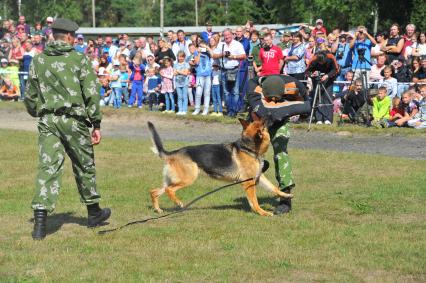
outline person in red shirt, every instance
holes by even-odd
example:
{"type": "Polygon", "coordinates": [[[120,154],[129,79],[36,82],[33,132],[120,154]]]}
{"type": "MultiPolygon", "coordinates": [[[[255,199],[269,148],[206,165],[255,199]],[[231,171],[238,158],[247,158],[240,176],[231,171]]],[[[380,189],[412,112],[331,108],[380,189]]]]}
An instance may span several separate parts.
{"type": "Polygon", "coordinates": [[[311,34],[314,36],[316,36],[317,33],[321,33],[325,35],[327,35],[327,32],[325,27],[324,26],[323,21],[322,19],[318,19],[317,18],[316,23],[315,27],[312,30],[311,34]]]}
{"type": "Polygon", "coordinates": [[[259,55],[259,59],[262,63],[261,68],[258,74],[260,76],[276,75],[279,74],[284,62],[283,54],[281,48],[273,44],[272,37],[270,33],[264,35],[264,42],[263,46],[260,50],[259,55]]]}

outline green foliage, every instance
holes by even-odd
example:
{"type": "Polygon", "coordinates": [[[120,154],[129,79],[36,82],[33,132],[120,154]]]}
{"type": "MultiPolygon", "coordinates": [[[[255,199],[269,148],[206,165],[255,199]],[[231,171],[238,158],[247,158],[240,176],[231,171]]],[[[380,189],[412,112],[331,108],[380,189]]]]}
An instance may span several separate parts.
{"type": "Polygon", "coordinates": [[[425,22],[426,16],[426,6],[424,0],[413,0],[413,11],[411,15],[411,22],[415,23],[418,31],[426,31],[426,20],[425,22]]]}

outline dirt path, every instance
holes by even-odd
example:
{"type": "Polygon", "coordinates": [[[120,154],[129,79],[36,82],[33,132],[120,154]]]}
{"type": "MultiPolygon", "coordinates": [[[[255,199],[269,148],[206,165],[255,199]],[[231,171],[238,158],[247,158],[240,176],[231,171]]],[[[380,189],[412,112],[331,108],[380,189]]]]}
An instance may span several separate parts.
{"type": "MultiPolygon", "coordinates": [[[[105,117],[102,123],[102,129],[104,137],[148,138],[146,123],[149,120],[153,122],[163,140],[202,142],[212,143],[232,141],[238,138],[241,130],[239,125],[233,125],[217,123],[208,123],[202,122],[168,118],[144,113],[143,115],[129,115],[122,113],[105,117]]],[[[358,135],[313,131],[308,133],[304,130],[292,130],[292,137],[290,143],[290,148],[311,149],[322,149],[335,151],[354,152],[404,157],[414,159],[426,159],[426,140],[421,137],[391,136],[387,135],[375,136],[358,135]]],[[[9,109],[0,109],[0,128],[7,129],[13,129],[31,131],[36,131],[35,120],[28,116],[23,110],[9,109]]]]}

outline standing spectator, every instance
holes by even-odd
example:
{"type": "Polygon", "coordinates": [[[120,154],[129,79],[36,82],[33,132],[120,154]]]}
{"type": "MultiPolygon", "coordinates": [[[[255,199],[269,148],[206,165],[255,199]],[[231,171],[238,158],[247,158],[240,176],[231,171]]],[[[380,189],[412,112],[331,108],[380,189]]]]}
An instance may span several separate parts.
{"type": "Polygon", "coordinates": [[[403,36],[404,44],[401,53],[405,56],[406,56],[405,54],[407,47],[411,46],[413,43],[413,37],[417,36],[416,35],[416,27],[415,25],[410,23],[406,27],[406,32],[403,36]]]}
{"type": "Polygon", "coordinates": [[[176,61],[176,59],[175,55],[163,38],[159,38],[161,39],[158,39],[158,44],[159,48],[157,52],[155,54],[156,62],[160,64],[161,66],[164,57],[166,57],[170,58],[174,61],[176,61]]]}
{"type": "MultiPolygon", "coordinates": [[[[140,37],[139,39],[140,45],[140,49],[142,49],[144,53],[143,54],[153,53],[153,52],[150,48],[149,43],[148,45],[147,41],[145,37],[140,37]]],[[[145,54],[144,56],[146,56],[145,54]]]]}
{"type": "Polygon", "coordinates": [[[377,43],[373,37],[369,34],[364,26],[359,26],[355,34],[355,38],[352,38],[351,43],[350,41],[350,46],[353,51],[353,55],[352,70],[356,79],[361,76],[361,71],[365,69],[368,79],[371,67],[367,60],[371,62],[371,50],[373,46],[377,43]]]}
{"type": "Polygon", "coordinates": [[[45,47],[43,41],[42,43],[42,39],[41,35],[37,34],[35,34],[32,38],[33,46],[36,51],[37,54],[39,54],[43,52],[45,47]]]}
{"type": "Polygon", "coordinates": [[[146,86],[146,92],[148,96],[149,100],[149,111],[158,111],[159,105],[159,92],[161,85],[161,79],[160,77],[156,75],[156,70],[153,68],[148,68],[146,80],[145,82],[146,86]]]}
{"type": "Polygon", "coordinates": [[[306,67],[305,62],[305,47],[302,41],[303,37],[299,32],[293,34],[293,42],[290,50],[289,51],[288,56],[284,59],[287,64],[287,71],[289,75],[299,80],[304,80],[306,67]]]}
{"type": "Polygon", "coordinates": [[[147,56],[146,61],[146,69],[154,69],[156,74],[161,66],[159,64],[155,62],[154,55],[151,53],[150,52],[147,56]]]}
{"type": "Polygon", "coordinates": [[[344,80],[346,73],[351,70],[352,62],[352,53],[350,49],[349,43],[347,42],[347,38],[348,34],[346,33],[341,33],[339,36],[339,40],[334,42],[332,46],[331,51],[334,55],[340,67],[340,73],[338,77],[337,78],[338,81],[344,80]]]}
{"type": "MultiPolygon", "coordinates": [[[[22,71],[28,73],[29,73],[30,67],[32,60],[36,53],[33,47],[32,48],[32,44],[31,40],[27,40],[27,41],[25,45],[25,51],[23,57],[23,66],[22,71]]],[[[28,79],[28,75],[23,73],[21,83],[21,99],[24,99],[25,93],[25,89],[26,83],[28,79]]]]}
{"type": "Polygon", "coordinates": [[[165,57],[163,58],[164,66],[160,69],[161,83],[161,93],[164,94],[165,98],[166,109],[164,113],[174,113],[175,111],[174,94],[173,95],[174,90],[173,86],[174,70],[173,72],[172,62],[171,58],[165,57]]]}
{"type": "Polygon", "coordinates": [[[121,83],[120,79],[121,75],[120,67],[120,63],[118,60],[114,60],[113,63],[113,68],[110,72],[110,86],[112,90],[112,95],[111,99],[113,99],[113,103],[114,109],[120,109],[121,107],[122,94],[121,93],[121,83]]]}
{"type": "Polygon", "coordinates": [[[119,48],[115,45],[113,43],[112,37],[108,36],[105,39],[105,45],[103,49],[103,53],[108,53],[108,62],[111,62],[113,58],[115,58],[116,53],[118,49],[119,48]]]}
{"type": "Polygon", "coordinates": [[[192,115],[196,115],[199,114],[201,106],[201,101],[202,95],[204,98],[204,109],[201,115],[207,115],[209,111],[210,99],[211,85],[211,81],[212,65],[211,58],[206,46],[203,43],[195,52],[194,62],[196,67],[196,88],[195,105],[195,109],[192,115]]]}
{"type": "Polygon", "coordinates": [[[78,52],[85,54],[86,52],[87,46],[84,41],[84,36],[82,34],[78,34],[77,37],[77,43],[74,47],[74,49],[78,52]]]}
{"type": "Polygon", "coordinates": [[[126,56],[126,58],[128,58],[130,54],[130,52],[127,48],[126,43],[126,41],[122,39],[120,40],[119,41],[119,47],[115,55],[116,60],[117,59],[122,55],[126,56]]]}
{"type": "Polygon", "coordinates": [[[132,60],[133,60],[136,54],[140,49],[141,47],[140,41],[141,40],[137,39],[135,41],[134,39],[134,44],[132,49],[130,50],[129,59],[132,60]]]}
{"type": "MultiPolygon", "coordinates": [[[[240,60],[239,83],[240,83],[239,90],[240,95],[241,93],[241,98],[245,96],[245,91],[247,87],[248,79],[248,73],[247,62],[246,60],[242,60],[241,62],[240,60]]],[[[250,44],[248,39],[244,37],[244,27],[239,26],[238,28],[237,26],[235,33],[235,37],[234,39],[242,44],[245,52],[247,57],[248,56],[250,48],[250,44]]],[[[242,104],[242,99],[240,99],[239,104],[242,104]]]]}
{"type": "Polygon", "coordinates": [[[129,84],[129,74],[127,69],[127,65],[120,65],[120,77],[121,87],[121,91],[123,98],[123,99],[127,106],[128,104],[129,106],[129,88],[128,90],[129,84]]]}
{"type": "Polygon", "coordinates": [[[253,66],[254,74],[256,74],[261,71],[261,67],[260,69],[262,63],[259,57],[260,51],[260,44],[259,35],[258,31],[254,30],[251,35],[250,47],[249,58],[248,56],[249,60],[251,58],[253,66]]]}
{"type": "Polygon", "coordinates": [[[104,50],[103,50],[105,46],[103,38],[101,35],[99,35],[96,40],[95,45],[96,49],[97,47],[99,51],[99,56],[103,54],[104,52],[104,50]]]}
{"type": "Polygon", "coordinates": [[[36,22],[34,25],[34,29],[31,33],[33,37],[36,34],[41,35],[42,37],[43,33],[42,29],[42,24],[40,22],[36,22]]]}
{"type": "Polygon", "coordinates": [[[393,24],[390,29],[390,33],[385,48],[384,46],[384,51],[385,51],[388,57],[388,62],[390,63],[398,59],[398,58],[401,53],[404,46],[404,41],[403,37],[399,35],[400,29],[398,24],[393,24]]]}
{"type": "Polygon", "coordinates": [[[272,38],[272,42],[275,46],[276,45],[280,44],[281,41],[279,35],[275,29],[271,29],[270,32],[272,38]]]}
{"type": "Polygon", "coordinates": [[[53,18],[49,16],[49,17],[46,18],[46,25],[47,25],[43,30],[43,35],[46,41],[51,41],[53,39],[52,34],[52,29],[51,27],[53,23],[53,18]]]}
{"type": "Polygon", "coordinates": [[[137,105],[140,110],[141,110],[144,97],[143,96],[143,84],[144,78],[145,66],[142,62],[142,58],[134,56],[136,57],[129,64],[129,68],[131,71],[130,81],[132,82],[131,87],[131,93],[128,105],[129,108],[132,107],[137,97],[137,105]]]}
{"type": "Polygon", "coordinates": [[[19,39],[15,37],[15,38],[12,39],[12,46],[11,51],[9,54],[9,61],[13,59],[17,60],[20,62],[22,61],[24,52],[25,52],[23,46],[22,48],[21,43],[19,39]]]}
{"type": "MultiPolygon", "coordinates": [[[[394,69],[394,76],[396,79],[398,83],[409,83],[411,80],[411,75],[410,70],[406,63],[406,60],[402,57],[404,56],[400,56],[397,61],[392,64],[392,66],[394,69]]],[[[398,84],[398,97],[401,97],[402,93],[404,93],[407,89],[408,91],[409,84],[398,84]]]]}
{"type": "Polygon", "coordinates": [[[206,43],[208,43],[210,39],[213,34],[212,29],[212,24],[209,22],[207,22],[206,25],[206,31],[201,32],[200,37],[201,35],[202,40],[206,43]]]}
{"type": "Polygon", "coordinates": [[[228,116],[235,117],[237,112],[239,111],[238,105],[239,97],[239,78],[238,74],[239,62],[246,59],[246,54],[243,45],[239,42],[233,39],[233,35],[231,29],[225,29],[223,32],[224,42],[218,45],[214,51],[213,49],[213,58],[218,59],[221,65],[223,78],[222,79],[224,98],[227,102],[227,106],[228,116]]]}
{"type": "Polygon", "coordinates": [[[214,112],[210,115],[217,116],[223,116],[222,111],[222,105],[220,91],[220,85],[221,73],[219,68],[219,64],[215,62],[214,64],[213,62],[212,79],[212,97],[214,109],[214,112]]]}
{"type": "Polygon", "coordinates": [[[415,56],[425,56],[426,54],[426,34],[425,32],[421,32],[419,35],[418,39],[417,48],[413,50],[412,55],[415,56]]]}
{"type": "Polygon", "coordinates": [[[276,75],[280,74],[280,70],[282,69],[284,63],[283,59],[283,53],[281,49],[277,46],[273,44],[273,40],[271,34],[266,34],[264,37],[264,46],[260,49],[259,58],[261,62],[261,69],[259,75],[260,76],[276,75]]]}
{"type": "MultiPolygon", "coordinates": [[[[376,34],[376,45],[372,48],[371,53],[371,57],[375,59],[376,60],[379,55],[385,55],[385,52],[383,51],[387,41],[387,34],[381,32],[376,34]]],[[[372,64],[374,63],[376,62],[372,62],[372,64]]]]}
{"type": "Polygon", "coordinates": [[[29,26],[26,22],[26,20],[25,16],[21,15],[18,20],[18,25],[22,25],[24,28],[25,33],[28,35],[31,33],[30,30],[30,24],[29,26]]]}
{"type": "Polygon", "coordinates": [[[292,41],[291,33],[289,32],[284,32],[280,43],[277,45],[283,50],[292,48],[291,47],[292,43],[291,39],[292,41]]]}
{"type": "MultiPolygon", "coordinates": [[[[314,55],[317,51],[316,41],[314,37],[312,36],[311,35],[308,39],[308,43],[306,44],[305,51],[305,64],[308,65],[310,61],[313,57],[314,55]]],[[[287,54],[288,56],[288,51],[287,54]]]]}
{"type": "Polygon", "coordinates": [[[94,58],[99,58],[100,56],[100,51],[98,47],[95,44],[94,40],[90,39],[88,41],[87,47],[85,53],[87,54],[91,53],[90,54],[94,56],[94,58]]]}
{"type": "Polygon", "coordinates": [[[183,30],[178,30],[177,35],[178,38],[176,42],[174,42],[172,46],[172,50],[175,55],[175,59],[176,57],[178,52],[180,51],[184,51],[187,57],[190,55],[189,49],[189,45],[191,42],[190,40],[185,38],[185,34],[183,30]]]}
{"type": "Polygon", "coordinates": [[[318,35],[316,34],[322,34],[327,35],[327,32],[322,19],[317,19],[315,23],[316,24],[315,27],[311,28],[311,35],[315,36],[314,37],[318,35]]]}
{"type": "Polygon", "coordinates": [[[21,85],[20,81],[19,70],[19,61],[15,59],[11,59],[9,62],[9,66],[7,69],[9,73],[9,77],[13,84],[14,85],[18,87],[18,92],[20,96],[20,88],[19,86],[21,85]]]}
{"type": "Polygon", "coordinates": [[[186,115],[188,106],[188,93],[187,95],[188,87],[188,80],[190,72],[190,66],[185,60],[186,54],[182,51],[178,51],[178,59],[174,66],[174,83],[176,90],[177,94],[177,98],[178,110],[177,115],[186,115]]]}
{"type": "Polygon", "coordinates": [[[174,32],[173,30],[169,30],[167,33],[167,38],[169,43],[172,44],[174,43],[174,32]]]}

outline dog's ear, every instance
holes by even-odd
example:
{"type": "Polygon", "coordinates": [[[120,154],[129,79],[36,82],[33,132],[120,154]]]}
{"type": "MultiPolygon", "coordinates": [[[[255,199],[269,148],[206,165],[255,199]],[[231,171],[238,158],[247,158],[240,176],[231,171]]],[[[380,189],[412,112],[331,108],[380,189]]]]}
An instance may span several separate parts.
{"type": "Polygon", "coordinates": [[[260,121],[261,120],[259,116],[258,116],[253,110],[250,114],[253,121],[260,121]]]}
{"type": "Polygon", "coordinates": [[[244,130],[247,128],[250,123],[247,121],[243,119],[239,118],[239,120],[244,130]]]}

